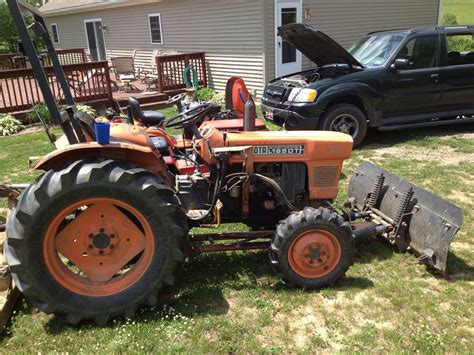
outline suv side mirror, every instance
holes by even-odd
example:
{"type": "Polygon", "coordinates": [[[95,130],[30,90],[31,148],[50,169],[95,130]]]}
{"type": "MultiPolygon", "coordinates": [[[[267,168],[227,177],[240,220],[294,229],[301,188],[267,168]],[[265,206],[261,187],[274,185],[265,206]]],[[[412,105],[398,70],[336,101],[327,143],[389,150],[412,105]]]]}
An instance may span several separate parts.
{"type": "Polygon", "coordinates": [[[409,69],[410,63],[408,59],[404,58],[397,58],[391,66],[392,69],[397,70],[404,70],[409,69]]]}

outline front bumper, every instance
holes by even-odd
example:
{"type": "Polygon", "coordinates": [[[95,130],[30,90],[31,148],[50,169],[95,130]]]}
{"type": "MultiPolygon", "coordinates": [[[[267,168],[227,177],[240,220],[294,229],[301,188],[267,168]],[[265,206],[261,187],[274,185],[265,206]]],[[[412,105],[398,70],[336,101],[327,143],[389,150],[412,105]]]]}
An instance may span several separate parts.
{"type": "Polygon", "coordinates": [[[276,104],[262,100],[262,111],[265,119],[278,125],[282,126],[284,125],[287,130],[314,130],[318,129],[320,118],[320,113],[317,109],[314,104],[295,104],[291,106],[286,105],[276,104]]]}

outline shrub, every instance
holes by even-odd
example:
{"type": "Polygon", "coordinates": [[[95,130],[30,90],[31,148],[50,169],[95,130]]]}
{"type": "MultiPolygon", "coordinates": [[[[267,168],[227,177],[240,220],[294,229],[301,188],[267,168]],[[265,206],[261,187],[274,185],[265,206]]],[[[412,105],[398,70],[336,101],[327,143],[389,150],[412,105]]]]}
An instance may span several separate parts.
{"type": "Polygon", "coordinates": [[[18,120],[13,116],[9,114],[3,114],[5,115],[0,115],[0,136],[8,136],[17,133],[23,129],[23,127],[20,121],[18,120]]]}
{"type": "MultiPolygon", "coordinates": [[[[38,113],[47,125],[52,123],[52,116],[48,108],[45,103],[39,103],[32,107],[31,111],[27,113],[26,118],[30,124],[39,122],[38,113]]],[[[85,112],[92,116],[90,117],[96,118],[97,114],[95,110],[90,106],[82,104],[76,104],[76,108],[78,112],[85,112]]],[[[60,111],[65,109],[65,105],[57,103],[57,105],[60,111]]]]}
{"type": "Polygon", "coordinates": [[[33,106],[31,111],[27,113],[26,118],[29,124],[40,122],[39,121],[38,115],[49,125],[52,121],[52,117],[45,103],[39,103],[33,106]]]}
{"type": "Polygon", "coordinates": [[[450,13],[446,13],[443,15],[442,24],[447,26],[454,25],[458,25],[458,21],[457,20],[456,15],[450,13]]]}
{"type": "Polygon", "coordinates": [[[206,88],[202,88],[198,89],[196,94],[199,101],[206,102],[210,101],[215,94],[215,90],[211,88],[207,88],[206,86],[206,88]]]}
{"type": "Polygon", "coordinates": [[[92,118],[96,118],[98,116],[96,110],[94,109],[90,106],[82,104],[78,104],[77,103],[76,108],[78,112],[83,112],[89,114],[92,118]]]}
{"type": "Polygon", "coordinates": [[[224,106],[226,101],[226,97],[225,92],[216,92],[212,97],[210,101],[213,103],[223,106],[224,106]]]}

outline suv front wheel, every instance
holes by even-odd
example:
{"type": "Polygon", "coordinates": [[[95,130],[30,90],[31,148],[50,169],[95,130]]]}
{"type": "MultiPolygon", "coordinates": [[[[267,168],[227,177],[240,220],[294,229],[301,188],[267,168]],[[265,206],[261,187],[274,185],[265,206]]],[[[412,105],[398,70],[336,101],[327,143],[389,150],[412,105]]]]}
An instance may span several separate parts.
{"type": "Polygon", "coordinates": [[[362,142],[366,135],[367,131],[367,119],[365,115],[357,106],[350,104],[337,104],[329,109],[323,116],[321,126],[321,130],[336,131],[351,135],[354,142],[353,146],[356,147],[362,142]]]}

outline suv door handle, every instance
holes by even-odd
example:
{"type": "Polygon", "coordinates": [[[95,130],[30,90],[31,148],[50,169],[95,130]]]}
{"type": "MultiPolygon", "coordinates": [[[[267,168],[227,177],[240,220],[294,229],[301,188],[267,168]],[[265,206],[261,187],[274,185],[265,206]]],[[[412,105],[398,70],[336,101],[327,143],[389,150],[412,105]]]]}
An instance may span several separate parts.
{"type": "Polygon", "coordinates": [[[435,82],[438,83],[439,79],[439,74],[431,74],[430,77],[432,80],[433,78],[435,82]]]}

